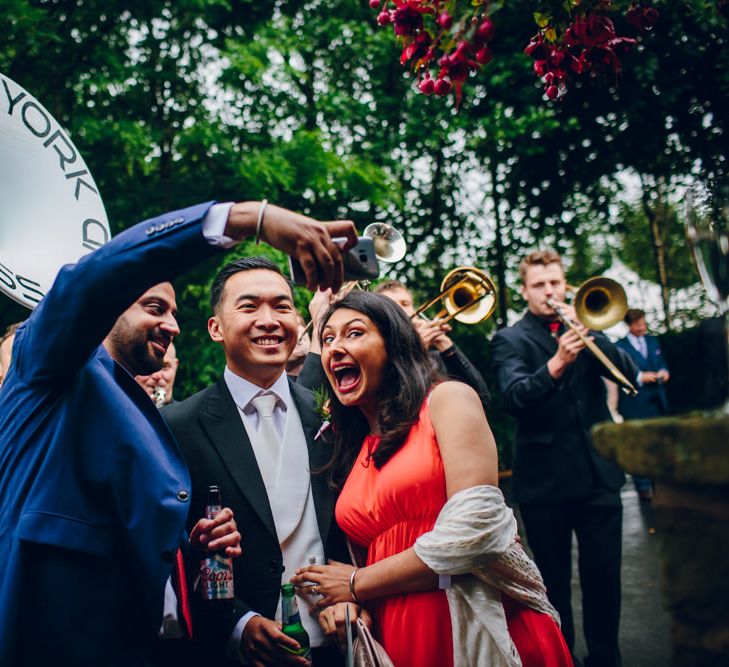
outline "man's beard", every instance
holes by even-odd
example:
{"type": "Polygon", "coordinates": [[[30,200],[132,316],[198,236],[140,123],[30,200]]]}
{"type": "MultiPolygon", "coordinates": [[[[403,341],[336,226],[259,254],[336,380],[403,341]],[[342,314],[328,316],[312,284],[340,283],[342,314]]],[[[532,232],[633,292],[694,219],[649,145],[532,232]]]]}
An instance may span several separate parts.
{"type": "Polygon", "coordinates": [[[149,346],[150,341],[155,340],[161,343],[162,337],[155,331],[136,330],[121,318],[110,333],[110,337],[118,354],[122,357],[122,362],[126,369],[133,375],[149,375],[162,369],[164,365],[164,358],[156,355],[149,346]]]}

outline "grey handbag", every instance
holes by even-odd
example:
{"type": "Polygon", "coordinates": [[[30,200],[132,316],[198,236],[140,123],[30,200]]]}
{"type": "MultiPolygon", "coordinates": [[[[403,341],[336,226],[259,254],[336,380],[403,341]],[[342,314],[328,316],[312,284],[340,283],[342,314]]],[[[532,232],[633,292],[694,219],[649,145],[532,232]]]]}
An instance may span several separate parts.
{"type": "Polygon", "coordinates": [[[359,617],[356,622],[357,636],[353,644],[353,661],[354,667],[394,667],[394,664],[380,643],[373,638],[366,624],[359,617]]]}

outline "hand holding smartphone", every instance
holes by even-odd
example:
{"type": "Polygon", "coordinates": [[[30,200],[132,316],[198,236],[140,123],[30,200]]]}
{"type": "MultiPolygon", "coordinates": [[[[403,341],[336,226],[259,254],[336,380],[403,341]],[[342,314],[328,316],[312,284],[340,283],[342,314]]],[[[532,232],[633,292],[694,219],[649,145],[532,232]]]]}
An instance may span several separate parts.
{"type": "MultiPolygon", "coordinates": [[[[374,241],[366,237],[359,237],[356,245],[344,254],[343,258],[344,266],[344,280],[371,280],[379,277],[379,267],[374,249],[374,241]]],[[[291,278],[295,284],[305,285],[307,281],[303,270],[298,260],[289,256],[289,263],[291,278]]],[[[342,243],[344,239],[333,238],[334,243],[342,243]]]]}

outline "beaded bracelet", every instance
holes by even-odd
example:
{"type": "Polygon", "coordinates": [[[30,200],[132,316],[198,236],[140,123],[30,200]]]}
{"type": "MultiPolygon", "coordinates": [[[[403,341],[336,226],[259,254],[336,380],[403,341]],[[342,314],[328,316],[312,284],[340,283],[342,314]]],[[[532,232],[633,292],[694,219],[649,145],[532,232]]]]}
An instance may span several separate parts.
{"type": "Polygon", "coordinates": [[[359,601],[355,593],[355,577],[357,572],[359,568],[355,568],[352,572],[350,576],[349,583],[349,589],[354,603],[359,604],[359,601]]]}
{"type": "Polygon", "coordinates": [[[261,203],[259,208],[257,221],[256,230],[255,240],[256,244],[260,244],[260,235],[265,212],[268,202],[265,198],[261,203]]]}

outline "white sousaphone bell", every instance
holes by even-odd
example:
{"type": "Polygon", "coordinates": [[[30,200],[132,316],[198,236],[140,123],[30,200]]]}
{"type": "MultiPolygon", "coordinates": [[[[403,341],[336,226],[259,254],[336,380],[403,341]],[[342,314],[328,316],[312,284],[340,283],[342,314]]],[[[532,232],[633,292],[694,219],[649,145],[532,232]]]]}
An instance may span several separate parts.
{"type": "Polygon", "coordinates": [[[0,292],[28,308],[34,308],[51,286],[59,269],[65,264],[77,262],[82,256],[104,244],[110,237],[109,225],[97,186],[82,157],[66,132],[42,104],[20,85],[0,72],[0,95],[6,97],[7,106],[0,116],[0,292]]]}

